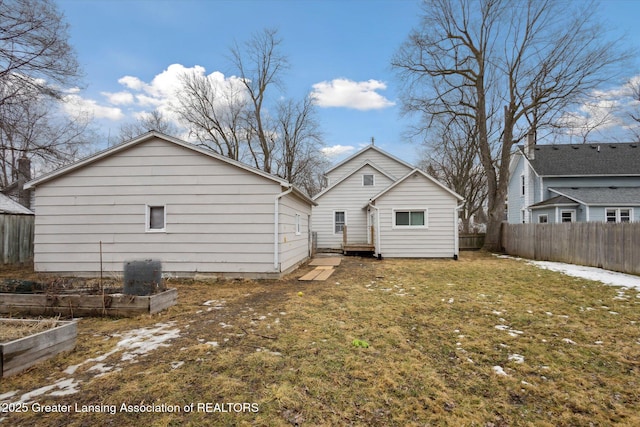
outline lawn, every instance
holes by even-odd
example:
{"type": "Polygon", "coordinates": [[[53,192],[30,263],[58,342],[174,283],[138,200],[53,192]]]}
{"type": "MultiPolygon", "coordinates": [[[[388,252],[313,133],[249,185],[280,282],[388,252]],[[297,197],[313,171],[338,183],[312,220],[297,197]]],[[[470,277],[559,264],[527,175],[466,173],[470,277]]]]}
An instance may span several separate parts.
{"type": "Polygon", "coordinates": [[[178,304],[163,313],[131,319],[81,319],[77,349],[0,382],[1,425],[129,426],[214,425],[333,425],[402,426],[421,425],[534,426],[640,425],[640,295],[637,290],[617,288],[544,270],[513,259],[501,259],[485,253],[464,252],[459,260],[382,260],[348,257],[326,282],[299,282],[296,278],[312,269],[306,266],[281,281],[171,282],[180,291],[178,304]]]}

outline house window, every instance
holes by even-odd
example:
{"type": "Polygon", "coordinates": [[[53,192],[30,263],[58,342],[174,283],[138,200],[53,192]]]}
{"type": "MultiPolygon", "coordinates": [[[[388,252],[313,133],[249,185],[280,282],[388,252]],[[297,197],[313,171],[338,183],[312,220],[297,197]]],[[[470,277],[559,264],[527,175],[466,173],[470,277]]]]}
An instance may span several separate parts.
{"type": "Polygon", "coordinates": [[[628,208],[607,208],[606,211],[606,222],[631,222],[632,214],[632,209],[628,208]]]}
{"type": "Polygon", "coordinates": [[[426,227],[427,221],[427,209],[413,209],[409,210],[394,210],[394,227],[426,227]]]}
{"type": "Polygon", "coordinates": [[[334,233],[339,234],[337,233],[342,233],[346,224],[346,212],[342,211],[337,211],[335,212],[334,213],[334,233]]]}
{"type": "Polygon", "coordinates": [[[300,235],[301,233],[301,216],[300,214],[296,214],[295,217],[295,233],[296,235],[300,235]]]}
{"type": "Polygon", "coordinates": [[[147,205],[146,220],[146,231],[150,231],[155,232],[165,231],[166,217],[166,211],[165,206],[153,206],[147,205]]]}
{"type": "Polygon", "coordinates": [[[364,174],[363,177],[363,186],[374,186],[374,175],[372,174],[364,174]]]}
{"type": "Polygon", "coordinates": [[[521,175],[521,196],[524,196],[525,194],[526,184],[525,179],[525,175],[521,175]]]}
{"type": "Polygon", "coordinates": [[[564,223],[571,222],[575,222],[575,210],[564,210],[562,211],[561,212],[561,222],[564,223]]]}
{"type": "Polygon", "coordinates": [[[540,214],[538,217],[538,223],[548,223],[548,215],[546,214],[540,214]]]}

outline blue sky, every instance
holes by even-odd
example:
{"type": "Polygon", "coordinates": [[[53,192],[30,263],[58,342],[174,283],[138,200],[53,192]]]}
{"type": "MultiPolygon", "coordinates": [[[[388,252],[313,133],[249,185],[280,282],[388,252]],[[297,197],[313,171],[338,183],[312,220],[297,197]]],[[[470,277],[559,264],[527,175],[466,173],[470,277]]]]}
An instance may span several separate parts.
{"type": "MultiPolygon", "coordinates": [[[[227,56],[231,43],[248,40],[252,34],[266,28],[277,28],[283,41],[282,50],[288,57],[291,67],[283,77],[287,97],[300,98],[313,90],[323,95],[325,102],[317,108],[326,145],[344,156],[375,139],[376,145],[410,162],[417,162],[418,145],[410,143],[402,136],[410,120],[400,117],[399,85],[390,66],[390,59],[412,28],[419,24],[420,2],[416,0],[171,0],[55,0],[70,26],[70,36],[85,75],[83,88],[72,94],[76,103],[93,112],[104,136],[117,134],[121,124],[131,120],[142,111],[151,110],[167,97],[179,71],[199,66],[204,74],[219,72],[230,78],[232,74],[227,56]]],[[[628,43],[640,43],[640,30],[636,20],[640,13],[640,0],[609,0],[601,2],[602,18],[615,36],[626,32],[628,43]]],[[[628,72],[628,78],[640,74],[640,60],[628,72]]]]}

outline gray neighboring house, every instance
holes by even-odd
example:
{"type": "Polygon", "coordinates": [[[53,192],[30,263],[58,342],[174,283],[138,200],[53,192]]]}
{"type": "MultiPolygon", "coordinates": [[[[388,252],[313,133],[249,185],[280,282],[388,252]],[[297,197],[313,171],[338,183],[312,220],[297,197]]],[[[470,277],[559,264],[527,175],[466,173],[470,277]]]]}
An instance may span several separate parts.
{"type": "Polygon", "coordinates": [[[122,272],[124,261],[153,258],[162,261],[164,274],[172,276],[206,276],[263,278],[278,277],[293,270],[310,256],[311,246],[310,219],[313,200],[283,179],[175,138],[153,131],[28,182],[25,188],[35,190],[35,240],[34,261],[35,271],[90,276],[99,274],[101,267],[105,274],[122,272]]]}
{"type": "Polygon", "coordinates": [[[616,143],[544,145],[537,145],[530,136],[524,146],[518,146],[511,160],[508,193],[508,223],[548,223],[597,221],[598,222],[625,222],[640,221],[640,147],[638,143],[616,143]]]}

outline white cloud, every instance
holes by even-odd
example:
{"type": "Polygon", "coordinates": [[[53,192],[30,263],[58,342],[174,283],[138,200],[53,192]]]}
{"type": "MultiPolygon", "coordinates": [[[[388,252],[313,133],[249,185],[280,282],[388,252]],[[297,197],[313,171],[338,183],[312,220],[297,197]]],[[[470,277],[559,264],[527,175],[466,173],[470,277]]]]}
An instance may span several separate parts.
{"type": "Polygon", "coordinates": [[[125,117],[120,108],[99,105],[95,100],[87,99],[75,94],[71,94],[64,97],[63,109],[70,115],[78,115],[84,113],[89,113],[95,118],[100,119],[119,120],[125,117]]]}
{"type": "Polygon", "coordinates": [[[321,152],[328,158],[333,158],[341,156],[349,153],[354,151],[355,147],[351,146],[335,145],[334,146],[321,148],[321,152]]]}
{"type": "Polygon", "coordinates": [[[101,94],[107,98],[108,102],[114,105],[126,105],[131,104],[135,101],[133,96],[130,92],[122,91],[114,93],[106,92],[101,92],[101,94]]]}
{"type": "Polygon", "coordinates": [[[316,104],[321,107],[343,107],[361,110],[369,110],[386,108],[396,104],[381,95],[376,91],[386,89],[386,83],[372,79],[367,81],[357,82],[341,78],[330,81],[324,81],[313,85],[313,90],[311,95],[314,99],[316,104]]]}

